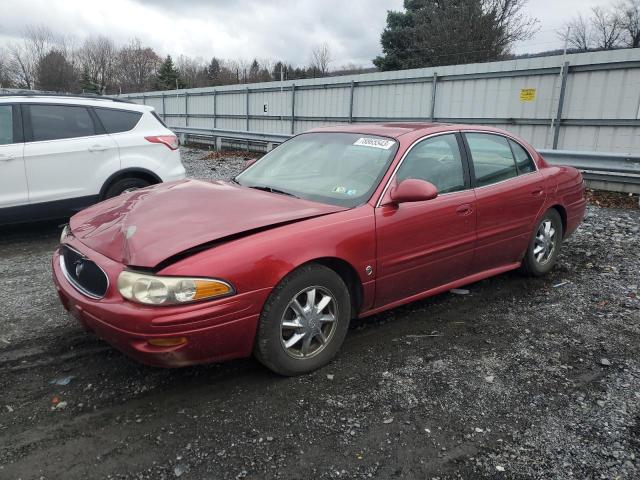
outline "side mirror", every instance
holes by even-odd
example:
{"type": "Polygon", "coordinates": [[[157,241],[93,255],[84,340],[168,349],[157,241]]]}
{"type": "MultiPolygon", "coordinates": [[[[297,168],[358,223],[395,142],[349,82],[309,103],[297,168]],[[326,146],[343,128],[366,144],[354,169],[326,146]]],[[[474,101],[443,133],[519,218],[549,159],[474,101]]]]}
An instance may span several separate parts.
{"type": "Polygon", "coordinates": [[[255,163],[256,163],[257,159],[248,159],[250,160],[245,160],[244,165],[244,170],[245,170],[251,166],[255,163]]]}
{"type": "Polygon", "coordinates": [[[396,186],[391,189],[390,194],[391,203],[397,204],[411,202],[416,202],[430,200],[436,198],[438,195],[437,187],[431,183],[424,180],[416,179],[407,179],[402,181],[396,186]]]}

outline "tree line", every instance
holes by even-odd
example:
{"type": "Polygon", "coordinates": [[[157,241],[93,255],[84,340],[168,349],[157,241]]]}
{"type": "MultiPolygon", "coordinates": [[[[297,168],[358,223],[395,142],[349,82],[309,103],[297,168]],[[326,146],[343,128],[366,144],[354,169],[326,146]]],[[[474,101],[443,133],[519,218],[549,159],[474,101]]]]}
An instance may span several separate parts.
{"type": "Polygon", "coordinates": [[[134,37],[127,45],[119,46],[110,38],[103,36],[90,36],[80,43],[75,38],[54,33],[48,27],[33,24],[25,29],[20,39],[0,47],[0,87],[57,92],[107,94],[130,93],[181,88],[191,88],[234,84],[321,77],[334,74],[357,73],[372,70],[352,65],[334,70],[330,68],[333,60],[329,46],[325,43],[315,46],[310,53],[309,62],[306,66],[295,66],[288,62],[267,59],[239,60],[228,60],[214,57],[207,61],[182,55],[174,59],[170,54],[163,58],[153,49],[134,37]]]}
{"type": "MultiPolygon", "coordinates": [[[[169,55],[162,57],[153,49],[135,38],[125,45],[118,45],[106,36],[92,36],[79,43],[76,38],[53,33],[49,28],[39,25],[26,27],[20,39],[0,47],[0,87],[42,90],[56,92],[79,92],[103,94],[127,93],[310,78],[384,70],[390,70],[485,62],[514,58],[512,48],[517,42],[529,39],[539,30],[539,21],[526,13],[527,0],[404,0],[404,11],[388,11],[386,26],[381,35],[382,54],[372,60],[375,67],[367,68],[351,65],[333,69],[334,59],[327,43],[316,45],[309,53],[307,65],[293,65],[285,60],[257,59],[247,60],[231,60],[214,57],[206,60],[183,55],[173,58],[169,55]]],[[[569,20],[557,33],[572,52],[640,46],[640,0],[613,0],[607,6],[592,8],[588,15],[580,14],[569,20]]]]}
{"type": "MultiPolygon", "coordinates": [[[[561,53],[557,50],[536,54],[512,55],[512,48],[518,42],[532,38],[541,29],[538,20],[526,13],[527,0],[404,0],[404,11],[388,11],[387,24],[381,36],[382,53],[372,61],[381,70],[389,70],[487,62],[522,57],[537,56],[561,53]]],[[[591,9],[587,15],[580,14],[566,22],[564,26],[556,32],[559,38],[566,41],[567,49],[571,52],[579,52],[620,48],[635,48],[640,46],[640,0],[614,0],[606,5],[591,9]]]]}

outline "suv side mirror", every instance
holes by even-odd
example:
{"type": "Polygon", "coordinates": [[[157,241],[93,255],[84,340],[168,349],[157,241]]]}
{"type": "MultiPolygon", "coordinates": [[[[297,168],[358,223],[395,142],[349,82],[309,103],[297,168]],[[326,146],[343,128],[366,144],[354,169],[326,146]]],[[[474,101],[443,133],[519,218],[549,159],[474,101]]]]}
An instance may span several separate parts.
{"type": "Polygon", "coordinates": [[[390,194],[391,203],[397,204],[411,202],[427,201],[436,198],[438,195],[437,187],[431,183],[424,180],[416,179],[407,179],[402,181],[396,186],[391,189],[390,194]]]}

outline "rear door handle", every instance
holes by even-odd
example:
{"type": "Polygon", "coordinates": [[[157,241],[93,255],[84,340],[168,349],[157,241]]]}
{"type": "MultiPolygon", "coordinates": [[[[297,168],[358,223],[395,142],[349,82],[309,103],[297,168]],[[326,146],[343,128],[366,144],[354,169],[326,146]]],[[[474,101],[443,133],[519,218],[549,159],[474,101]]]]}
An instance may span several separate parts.
{"type": "Polygon", "coordinates": [[[88,148],[88,151],[93,152],[98,152],[107,150],[108,148],[107,146],[99,145],[95,145],[88,148]]]}
{"type": "Polygon", "coordinates": [[[531,191],[531,195],[535,196],[539,196],[543,194],[544,193],[544,189],[542,187],[538,187],[531,191]]]}
{"type": "Polygon", "coordinates": [[[464,204],[459,206],[456,210],[457,215],[466,216],[472,213],[473,211],[472,206],[469,204],[464,204]]]}

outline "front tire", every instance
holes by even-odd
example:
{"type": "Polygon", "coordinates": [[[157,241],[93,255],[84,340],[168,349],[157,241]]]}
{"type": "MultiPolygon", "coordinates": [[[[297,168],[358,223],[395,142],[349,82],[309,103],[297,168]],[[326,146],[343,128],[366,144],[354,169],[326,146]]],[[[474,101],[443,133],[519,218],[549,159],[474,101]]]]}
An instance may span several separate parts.
{"type": "Polygon", "coordinates": [[[340,276],[332,270],[321,265],[310,264],[296,270],[283,279],[270,295],[264,307],[260,317],[254,352],[255,357],[268,368],[281,375],[290,376],[306,373],[326,365],[337,353],[345,339],[351,316],[351,301],[348,289],[340,276]]]}
{"type": "Polygon", "coordinates": [[[104,200],[109,199],[118,196],[123,193],[132,191],[149,186],[151,184],[146,180],[140,178],[132,177],[130,178],[124,178],[117,181],[110,185],[106,192],[105,191],[104,200]]]}
{"type": "Polygon", "coordinates": [[[563,226],[561,218],[557,210],[549,209],[537,224],[524,257],[522,264],[522,271],[529,276],[541,276],[546,274],[554,267],[561,247],[563,236],[563,226]]]}

